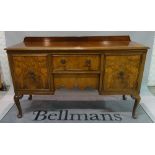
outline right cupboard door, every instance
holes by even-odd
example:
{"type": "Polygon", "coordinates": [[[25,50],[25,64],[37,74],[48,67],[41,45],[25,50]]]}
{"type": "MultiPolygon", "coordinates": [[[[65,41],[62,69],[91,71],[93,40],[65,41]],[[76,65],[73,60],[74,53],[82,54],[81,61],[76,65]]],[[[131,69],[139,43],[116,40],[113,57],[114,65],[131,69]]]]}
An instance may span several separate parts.
{"type": "Polygon", "coordinates": [[[105,55],[105,65],[104,74],[103,87],[104,91],[113,92],[122,92],[127,91],[134,90],[137,88],[139,75],[141,62],[141,55],[139,54],[135,55],[105,55]]]}

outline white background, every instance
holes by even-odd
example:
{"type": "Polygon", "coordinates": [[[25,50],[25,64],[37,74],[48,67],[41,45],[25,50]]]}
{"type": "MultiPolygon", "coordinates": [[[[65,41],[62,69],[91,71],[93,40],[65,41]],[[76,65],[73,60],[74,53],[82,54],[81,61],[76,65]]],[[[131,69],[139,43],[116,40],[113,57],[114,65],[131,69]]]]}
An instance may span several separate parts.
{"type": "Polygon", "coordinates": [[[155,35],[154,37],[154,41],[152,53],[150,63],[151,61],[150,66],[149,73],[148,82],[148,86],[155,86],[155,35]]]}
{"type": "MultiPolygon", "coordinates": [[[[155,153],[154,145],[155,135],[155,124],[0,124],[0,154],[10,155],[26,155],[30,154],[41,155],[58,155],[56,154],[65,155],[99,155],[110,154],[114,155],[143,154],[154,155],[155,153]]],[[[25,0],[26,1],[16,0],[11,1],[9,0],[0,1],[0,31],[12,30],[39,31],[43,30],[52,31],[113,31],[122,31],[126,30],[134,31],[155,30],[155,22],[154,0],[145,1],[133,0],[93,0],[95,1],[89,0],[58,0],[54,1],[50,0],[39,1],[25,0]]]]}
{"type": "Polygon", "coordinates": [[[0,70],[2,82],[3,83],[7,85],[10,85],[11,83],[10,73],[8,59],[6,52],[4,49],[5,47],[6,49],[6,44],[5,33],[4,31],[0,31],[0,70]]]}

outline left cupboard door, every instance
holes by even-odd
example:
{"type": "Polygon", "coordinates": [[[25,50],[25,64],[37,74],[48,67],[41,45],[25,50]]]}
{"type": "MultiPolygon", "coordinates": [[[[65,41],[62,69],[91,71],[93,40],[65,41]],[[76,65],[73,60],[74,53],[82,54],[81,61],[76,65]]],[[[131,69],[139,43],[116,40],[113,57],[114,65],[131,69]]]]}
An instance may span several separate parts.
{"type": "Polygon", "coordinates": [[[46,91],[50,90],[50,81],[48,60],[48,56],[46,55],[40,56],[34,55],[36,56],[28,55],[12,55],[11,58],[11,63],[10,67],[11,67],[14,84],[14,86],[16,90],[20,90],[41,91],[46,91]]]}

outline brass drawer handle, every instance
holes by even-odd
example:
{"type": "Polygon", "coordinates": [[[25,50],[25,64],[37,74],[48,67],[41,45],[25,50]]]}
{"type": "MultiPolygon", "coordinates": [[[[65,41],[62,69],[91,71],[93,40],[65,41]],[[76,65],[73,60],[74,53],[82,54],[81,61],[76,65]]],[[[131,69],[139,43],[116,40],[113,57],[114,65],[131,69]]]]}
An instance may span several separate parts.
{"type": "Polygon", "coordinates": [[[63,70],[66,70],[66,60],[65,59],[61,59],[60,62],[62,66],[60,67],[63,67],[63,70]]]}
{"type": "Polygon", "coordinates": [[[91,67],[91,60],[89,59],[88,58],[85,62],[85,66],[87,67],[91,67]]]}
{"type": "Polygon", "coordinates": [[[66,64],[66,60],[65,59],[62,59],[60,60],[61,64],[64,64],[62,65],[66,64]]]}

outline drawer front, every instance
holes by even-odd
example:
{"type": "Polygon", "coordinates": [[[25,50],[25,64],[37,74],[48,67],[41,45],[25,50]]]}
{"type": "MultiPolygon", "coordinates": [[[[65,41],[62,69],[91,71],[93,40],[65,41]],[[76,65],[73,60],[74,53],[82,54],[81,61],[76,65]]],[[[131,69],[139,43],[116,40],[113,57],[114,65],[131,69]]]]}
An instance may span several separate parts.
{"type": "Polygon", "coordinates": [[[121,56],[117,55],[119,56],[106,56],[105,59],[105,67],[104,80],[103,85],[104,83],[104,90],[109,91],[118,91],[133,90],[137,88],[138,80],[140,69],[141,59],[141,55],[125,56],[121,56]]]}
{"type": "Polygon", "coordinates": [[[19,90],[44,90],[49,89],[49,77],[48,79],[49,74],[48,72],[47,57],[45,56],[22,56],[18,55],[20,56],[13,56],[12,58],[13,68],[13,76],[15,84],[16,89],[19,90]]]}
{"type": "Polygon", "coordinates": [[[99,75],[91,75],[87,76],[89,75],[77,74],[68,74],[70,75],[66,74],[67,75],[61,74],[63,75],[54,75],[54,81],[55,87],[56,89],[65,88],[70,89],[75,88],[84,89],[89,88],[98,89],[99,83],[99,75]]]}
{"type": "Polygon", "coordinates": [[[100,68],[100,56],[98,55],[69,55],[61,55],[56,56],[53,56],[53,70],[56,71],[81,71],[79,70],[86,71],[98,71],[100,68]]]}

